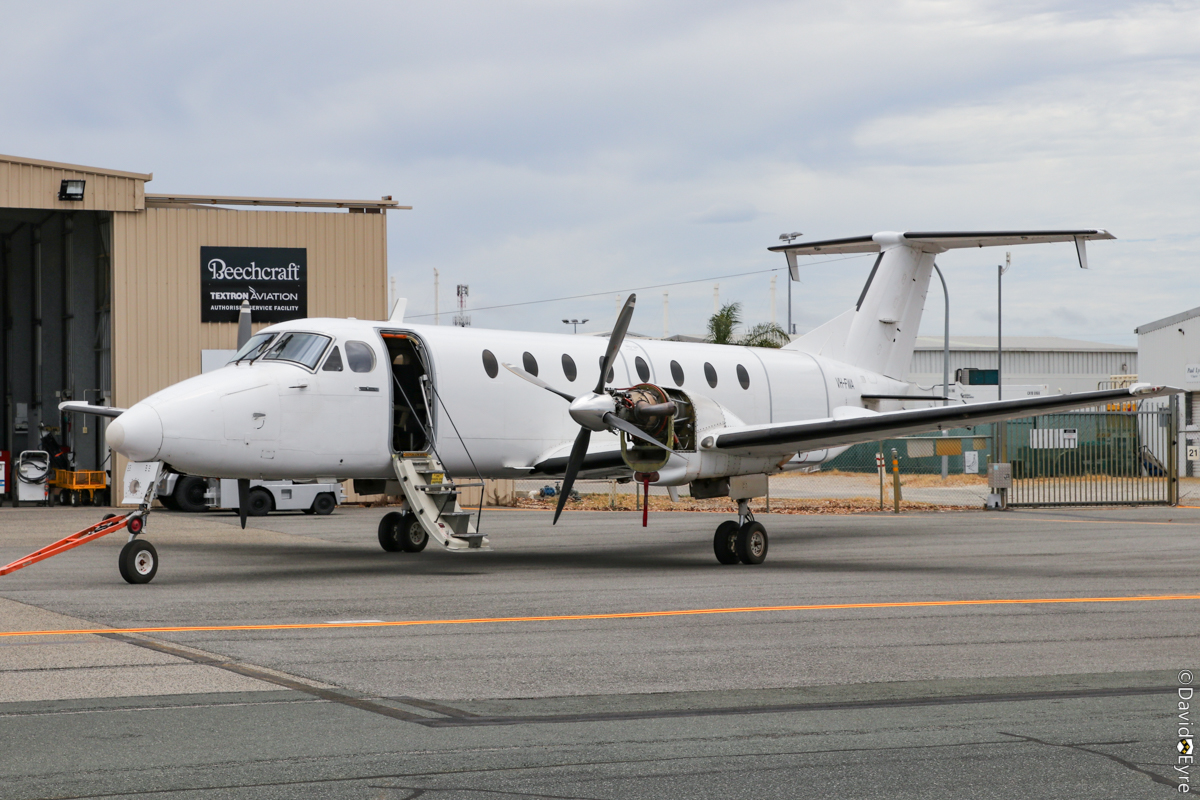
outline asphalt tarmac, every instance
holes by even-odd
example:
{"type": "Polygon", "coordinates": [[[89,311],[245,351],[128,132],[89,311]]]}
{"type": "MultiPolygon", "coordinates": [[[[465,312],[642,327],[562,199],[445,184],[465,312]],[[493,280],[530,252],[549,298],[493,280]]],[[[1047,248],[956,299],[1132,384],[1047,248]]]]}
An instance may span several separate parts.
{"type": "MultiPolygon", "coordinates": [[[[157,546],[161,567],[151,585],[127,586],[115,568],[121,533],[0,578],[0,797],[461,798],[1027,798],[1179,796],[1176,723],[1179,673],[1200,661],[1199,509],[1076,509],[840,516],[762,515],[772,546],[763,566],[719,566],[710,544],[719,514],[657,513],[643,530],[638,513],[569,512],[552,528],[549,512],[485,510],[482,524],[495,549],[477,553],[384,553],[374,533],[383,510],[345,508],[328,517],[282,515],[253,519],[243,532],[232,515],[154,512],[144,537],[157,546]],[[208,627],[216,630],[132,632],[145,627],[208,627]]],[[[0,564],[21,556],[97,519],[96,509],[0,509],[0,564]]]]}

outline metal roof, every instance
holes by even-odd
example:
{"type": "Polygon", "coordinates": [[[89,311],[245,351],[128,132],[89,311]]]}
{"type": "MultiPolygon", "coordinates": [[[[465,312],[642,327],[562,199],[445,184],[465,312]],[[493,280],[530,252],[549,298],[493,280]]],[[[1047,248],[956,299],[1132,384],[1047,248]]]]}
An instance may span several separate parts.
{"type": "Polygon", "coordinates": [[[0,155],[0,162],[4,162],[55,169],[87,174],[100,175],[127,178],[150,182],[153,178],[153,173],[139,173],[87,166],[8,155],[0,155]]]}
{"type": "MultiPolygon", "coordinates": [[[[1077,340],[1062,337],[1044,336],[1004,336],[1002,341],[1005,352],[1024,351],[1102,352],[1137,353],[1137,346],[1118,345],[1077,340]]],[[[960,351],[995,351],[997,344],[996,336],[950,336],[950,349],[960,351]]],[[[943,338],[939,336],[917,336],[915,350],[932,350],[941,351],[943,347],[943,338]]]]}
{"type": "Polygon", "coordinates": [[[359,208],[411,210],[412,206],[401,206],[398,202],[388,198],[376,200],[324,199],[239,196],[223,196],[147,193],[145,197],[147,204],[159,207],[223,205],[328,208],[359,208]]]}
{"type": "Polygon", "coordinates": [[[1138,334],[1144,334],[1189,320],[1200,315],[1200,307],[1192,309],[1139,326],[1133,331],[1138,334]]]}

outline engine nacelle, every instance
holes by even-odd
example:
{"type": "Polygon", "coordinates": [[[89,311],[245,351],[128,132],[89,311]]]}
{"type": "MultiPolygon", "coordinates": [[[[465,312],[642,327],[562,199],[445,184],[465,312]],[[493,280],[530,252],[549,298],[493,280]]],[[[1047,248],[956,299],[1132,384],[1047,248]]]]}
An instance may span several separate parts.
{"type": "Polygon", "coordinates": [[[780,460],[776,457],[738,457],[699,448],[702,441],[728,427],[737,427],[745,424],[737,415],[709,397],[651,384],[640,384],[620,394],[618,413],[672,448],[674,456],[650,445],[638,445],[635,439],[629,442],[622,435],[622,456],[627,466],[637,472],[646,473],[659,472],[655,485],[672,486],[739,475],[761,475],[780,471],[780,460]],[[661,422],[657,424],[635,416],[639,407],[643,410],[657,406],[660,411],[667,402],[674,406],[673,413],[660,415],[661,422]]]}

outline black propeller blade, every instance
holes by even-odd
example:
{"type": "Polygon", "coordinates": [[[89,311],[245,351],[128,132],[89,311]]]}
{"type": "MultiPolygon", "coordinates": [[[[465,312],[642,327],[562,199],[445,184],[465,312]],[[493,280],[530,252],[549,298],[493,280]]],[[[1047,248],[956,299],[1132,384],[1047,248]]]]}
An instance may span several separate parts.
{"type": "Polygon", "coordinates": [[[591,431],[587,428],[581,426],[580,431],[575,440],[567,464],[555,513],[552,524],[556,524],[564,508],[590,442],[591,431]]]}
{"type": "Polygon", "coordinates": [[[604,415],[604,422],[611,427],[620,429],[629,435],[638,438],[665,450],[670,453],[674,452],[670,447],[655,439],[634,425],[622,419],[611,412],[604,415]]]}
{"type": "Polygon", "coordinates": [[[245,529],[247,520],[250,488],[248,479],[237,479],[239,506],[239,513],[241,528],[245,529]]]}
{"type": "Polygon", "coordinates": [[[601,368],[600,376],[594,391],[595,395],[602,392],[609,372],[615,361],[616,355],[622,345],[630,323],[636,301],[636,294],[631,294],[622,308],[610,337],[608,347],[601,368]]]}
{"type": "Polygon", "coordinates": [[[511,372],[534,385],[544,389],[564,398],[569,402],[574,401],[575,397],[564,392],[557,390],[541,379],[522,369],[504,362],[503,366],[511,372]]]}

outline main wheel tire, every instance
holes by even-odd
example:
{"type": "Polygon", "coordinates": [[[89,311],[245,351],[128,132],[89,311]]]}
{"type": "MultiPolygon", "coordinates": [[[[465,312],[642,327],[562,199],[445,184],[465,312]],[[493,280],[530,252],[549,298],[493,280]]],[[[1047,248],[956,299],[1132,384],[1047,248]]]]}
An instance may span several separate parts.
{"type": "Polygon", "coordinates": [[[149,583],[154,577],[157,571],[158,561],[156,550],[149,542],[138,539],[132,539],[122,548],[119,558],[119,566],[122,577],[130,584],[142,584],[149,583]]]}
{"type": "Polygon", "coordinates": [[[403,550],[400,539],[400,527],[402,516],[399,512],[388,512],[381,520],[378,527],[378,537],[381,547],[388,552],[399,552],[403,550]]]}
{"type": "Polygon", "coordinates": [[[168,510],[179,511],[180,508],[173,495],[174,494],[164,494],[157,497],[162,506],[168,510]]]}
{"type": "Polygon", "coordinates": [[[265,516],[273,509],[273,499],[269,491],[260,487],[256,487],[249,492],[247,508],[247,514],[250,516],[265,516]]]}
{"type": "Polygon", "coordinates": [[[768,549],[768,537],[764,526],[757,522],[749,522],[742,526],[737,535],[737,543],[736,547],[739,560],[744,564],[761,564],[765,560],[768,549]]]}
{"type": "Polygon", "coordinates": [[[399,541],[402,548],[405,552],[420,552],[427,546],[429,537],[417,516],[409,512],[404,514],[399,527],[399,541]]]}
{"type": "Polygon", "coordinates": [[[201,476],[181,476],[177,481],[172,496],[175,505],[178,510],[191,513],[197,513],[206,511],[208,507],[204,496],[208,488],[207,480],[201,476]]]}
{"type": "Polygon", "coordinates": [[[333,494],[329,493],[322,493],[317,495],[314,499],[312,507],[314,513],[320,515],[328,515],[332,513],[337,504],[333,494]]]}
{"type": "Polygon", "coordinates": [[[736,547],[739,530],[739,524],[733,520],[727,520],[719,525],[714,536],[714,550],[717,560],[724,565],[738,564],[739,558],[736,547]]]}

